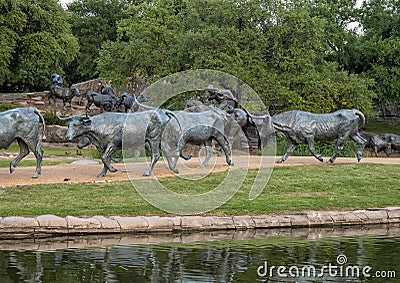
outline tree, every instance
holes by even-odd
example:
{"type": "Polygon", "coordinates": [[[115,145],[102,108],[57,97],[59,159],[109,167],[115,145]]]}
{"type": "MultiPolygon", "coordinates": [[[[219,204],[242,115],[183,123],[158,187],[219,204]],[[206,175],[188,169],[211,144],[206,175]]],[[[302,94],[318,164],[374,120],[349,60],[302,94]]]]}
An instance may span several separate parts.
{"type": "Polygon", "coordinates": [[[96,71],[96,61],[99,55],[99,51],[103,43],[110,41],[114,42],[117,38],[117,23],[123,18],[125,10],[128,5],[126,1],[114,0],[77,0],[67,5],[70,16],[69,21],[72,27],[72,32],[79,42],[80,51],[78,56],[69,69],[69,76],[74,81],[83,81],[96,78],[98,74],[96,71]]]}
{"type": "Polygon", "coordinates": [[[373,0],[364,3],[362,9],[362,17],[361,21],[364,29],[364,34],[360,40],[362,59],[358,62],[357,69],[362,70],[366,76],[374,80],[375,84],[374,89],[377,94],[376,102],[384,113],[395,104],[400,105],[400,5],[399,1],[389,0],[373,0]]]}
{"type": "MultiPolygon", "coordinates": [[[[333,47],[338,46],[339,53],[343,54],[345,43],[338,40],[346,33],[345,24],[352,19],[352,13],[346,10],[346,20],[331,23],[323,1],[304,0],[305,5],[276,0],[265,1],[261,0],[240,1],[228,0],[188,0],[184,1],[166,0],[152,0],[132,4],[127,11],[127,17],[118,23],[118,38],[116,42],[108,42],[103,45],[98,62],[99,73],[121,83],[128,77],[138,75],[154,80],[169,74],[190,69],[212,69],[226,72],[235,76],[252,86],[272,110],[281,111],[295,108],[318,112],[329,112],[345,107],[355,107],[370,114],[372,107],[371,101],[374,94],[370,89],[371,81],[356,74],[350,75],[344,68],[345,57],[336,55],[338,51],[333,47]]],[[[350,10],[353,1],[341,0],[339,4],[332,7],[345,7],[350,10]]]]}
{"type": "Polygon", "coordinates": [[[0,81],[1,91],[16,91],[41,90],[48,87],[51,73],[56,71],[64,75],[64,69],[75,57],[79,48],[76,40],[71,33],[70,28],[66,20],[68,16],[56,0],[0,0],[0,24],[2,27],[0,30],[0,48],[2,51],[0,54],[0,81]]]}

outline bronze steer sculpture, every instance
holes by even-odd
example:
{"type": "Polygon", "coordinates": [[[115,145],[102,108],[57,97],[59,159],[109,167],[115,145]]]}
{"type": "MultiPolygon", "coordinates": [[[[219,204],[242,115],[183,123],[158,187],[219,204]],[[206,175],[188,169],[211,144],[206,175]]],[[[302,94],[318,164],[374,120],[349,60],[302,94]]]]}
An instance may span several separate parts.
{"type": "Polygon", "coordinates": [[[386,155],[388,157],[391,155],[392,151],[392,147],[390,142],[384,140],[378,136],[379,135],[363,132],[361,134],[367,141],[365,147],[366,148],[374,152],[376,157],[378,157],[379,153],[383,151],[386,155]]]}
{"type": "MultiPolygon", "coordinates": [[[[116,107],[118,103],[118,98],[115,97],[109,94],[103,94],[92,91],[88,91],[85,96],[87,99],[86,111],[90,113],[90,108],[92,104],[101,109],[101,111],[105,110],[106,111],[113,111],[116,107]]],[[[84,98],[82,97],[81,101],[84,98]]]]}
{"type": "Polygon", "coordinates": [[[357,158],[359,162],[362,157],[362,153],[367,141],[360,135],[359,130],[365,123],[365,117],[361,111],[354,109],[343,109],[341,110],[327,114],[318,114],[296,110],[289,111],[278,114],[271,117],[269,115],[261,116],[251,116],[251,119],[258,129],[262,129],[267,123],[271,123],[274,129],[285,136],[291,143],[285,153],[277,162],[279,163],[284,162],[299,144],[308,144],[309,150],[318,160],[323,161],[322,156],[316,152],[314,145],[314,140],[323,141],[332,141],[337,139],[336,148],[333,154],[327,162],[327,164],[333,163],[343,148],[346,140],[350,138],[354,141],[359,144],[359,148],[357,152],[357,158]],[[359,123],[361,118],[361,124],[359,123]]]}
{"type": "MultiPolygon", "coordinates": [[[[133,106],[138,107],[140,106],[138,104],[149,101],[149,99],[146,95],[142,94],[138,95],[137,97],[134,95],[130,95],[129,93],[125,92],[120,96],[118,103],[118,107],[119,105],[123,105],[125,109],[125,113],[127,113],[133,106]]],[[[137,109],[132,110],[134,111],[129,111],[132,112],[137,112],[137,109]]]]}
{"type": "Polygon", "coordinates": [[[54,84],[50,86],[50,90],[48,96],[49,106],[50,104],[50,99],[53,98],[54,103],[56,103],[56,99],[62,99],[63,103],[63,107],[65,111],[66,108],[66,103],[68,102],[70,107],[72,108],[72,99],[74,96],[78,97],[80,96],[80,92],[78,88],[64,88],[59,86],[55,84],[54,84]]]}
{"type": "MultiPolygon", "coordinates": [[[[186,143],[190,142],[200,144],[205,144],[211,148],[212,139],[215,139],[224,151],[226,158],[227,165],[233,165],[231,158],[230,144],[225,136],[225,126],[227,123],[227,118],[222,110],[216,109],[200,112],[191,112],[181,111],[173,112],[169,111],[168,115],[171,117],[164,130],[161,145],[162,150],[165,155],[171,171],[175,173],[179,173],[176,167],[179,156],[188,159],[192,156],[182,154],[182,150],[186,143]]],[[[200,166],[205,166],[208,162],[211,155],[209,153],[200,166]]]]}
{"type": "Polygon", "coordinates": [[[395,134],[389,133],[383,133],[385,134],[381,134],[380,137],[382,140],[391,144],[391,148],[396,151],[399,151],[400,149],[400,136],[395,134]]]}
{"type": "Polygon", "coordinates": [[[110,164],[112,155],[124,145],[124,150],[129,149],[134,151],[143,149],[146,141],[149,145],[151,154],[151,164],[143,175],[149,177],[155,164],[160,156],[159,149],[163,125],[169,120],[167,116],[163,111],[157,110],[155,111],[147,111],[127,114],[121,113],[108,112],[91,117],[77,115],[65,118],[58,118],[65,121],[71,121],[66,134],[66,140],[71,140],[82,137],[87,137],[90,141],[103,154],[102,159],[104,166],[98,177],[102,177],[106,175],[107,171],[114,172],[118,171],[110,164]]]}
{"type": "Polygon", "coordinates": [[[0,148],[5,148],[6,150],[15,139],[18,143],[20,148],[20,154],[10,162],[10,173],[13,173],[18,162],[22,160],[25,156],[29,154],[30,150],[34,153],[36,160],[36,169],[31,178],[37,178],[41,173],[41,165],[43,156],[42,141],[45,131],[45,121],[37,108],[33,107],[28,107],[26,108],[17,108],[0,113],[0,148]],[[39,126],[40,120],[42,123],[42,133],[39,135],[39,126]]]}

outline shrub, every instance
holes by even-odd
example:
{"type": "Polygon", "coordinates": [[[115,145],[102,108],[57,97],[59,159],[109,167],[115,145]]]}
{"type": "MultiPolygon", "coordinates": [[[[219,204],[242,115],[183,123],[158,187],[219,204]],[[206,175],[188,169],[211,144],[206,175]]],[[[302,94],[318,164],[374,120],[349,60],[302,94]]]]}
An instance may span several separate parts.
{"type": "Polygon", "coordinates": [[[58,119],[57,115],[55,110],[50,110],[43,113],[42,114],[47,125],[55,125],[68,126],[68,122],[66,121],[62,121],[58,119]]]}
{"type": "Polygon", "coordinates": [[[0,112],[3,112],[11,109],[18,108],[18,106],[7,103],[4,103],[0,104],[0,112]]]}
{"type": "MultiPolygon", "coordinates": [[[[336,146],[336,140],[331,142],[325,142],[315,141],[315,150],[323,156],[330,157],[334,153],[336,146]]],[[[351,140],[347,140],[343,149],[339,155],[339,157],[354,157],[358,148],[358,144],[351,140]]],[[[281,156],[285,153],[290,144],[286,138],[277,135],[277,146],[276,155],[281,156]]],[[[307,144],[300,144],[293,153],[292,156],[310,156],[312,155],[309,149],[307,144]]]]}

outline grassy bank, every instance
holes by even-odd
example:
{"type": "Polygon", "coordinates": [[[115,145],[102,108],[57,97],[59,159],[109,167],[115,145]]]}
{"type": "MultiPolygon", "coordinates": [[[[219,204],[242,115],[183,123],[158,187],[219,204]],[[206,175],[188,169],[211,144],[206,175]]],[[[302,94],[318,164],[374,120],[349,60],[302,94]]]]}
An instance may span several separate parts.
{"type": "MultiPolygon", "coordinates": [[[[254,201],[248,200],[248,195],[257,170],[250,170],[248,176],[237,194],[223,206],[208,214],[227,215],[258,214],[271,214],[307,210],[357,209],[400,205],[400,165],[361,164],[363,163],[332,166],[317,165],[309,166],[276,167],[263,193],[254,201]]],[[[61,216],[72,215],[79,216],[102,215],[168,215],[154,207],[141,198],[129,182],[121,182],[110,184],[83,184],[37,185],[20,188],[5,188],[0,190],[0,216],[20,215],[31,216],[45,214],[53,214],[61,216]]],[[[163,178],[162,183],[172,190],[189,194],[195,194],[208,191],[223,180],[226,173],[215,173],[196,182],[195,187],[192,180],[183,180],[179,178],[163,178]]],[[[148,179],[143,182],[152,182],[148,179]]]]}
{"type": "MultiPolygon", "coordinates": [[[[85,148],[79,151],[77,148],[61,147],[47,146],[43,146],[44,156],[42,164],[43,166],[47,166],[59,164],[64,163],[70,163],[77,159],[86,158],[96,158],[98,154],[97,150],[93,148],[85,148]]],[[[36,166],[36,159],[35,161],[34,156],[31,152],[28,157],[26,157],[19,162],[17,166],[19,167],[28,166],[36,166]]],[[[18,145],[15,141],[14,143],[12,143],[8,149],[1,149],[0,153],[9,153],[18,154],[20,150],[18,145]]],[[[6,157],[4,158],[0,158],[0,167],[5,168],[9,167],[10,162],[14,157],[6,157]]]]}

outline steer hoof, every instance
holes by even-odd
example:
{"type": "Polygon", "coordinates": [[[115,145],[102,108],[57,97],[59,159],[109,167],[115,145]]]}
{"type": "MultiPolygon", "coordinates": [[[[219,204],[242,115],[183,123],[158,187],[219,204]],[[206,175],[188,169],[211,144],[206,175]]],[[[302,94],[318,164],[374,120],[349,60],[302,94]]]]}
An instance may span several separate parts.
{"type": "Polygon", "coordinates": [[[116,168],[112,167],[108,170],[111,172],[117,172],[118,170],[116,168]]]}
{"type": "Polygon", "coordinates": [[[185,160],[190,160],[192,157],[192,155],[188,154],[182,154],[181,157],[185,160]]]}
{"type": "Polygon", "coordinates": [[[323,157],[319,155],[320,156],[315,157],[321,162],[323,162],[323,157]]]}
{"type": "Polygon", "coordinates": [[[10,165],[10,174],[13,173],[16,167],[12,165],[10,165]]]}
{"type": "Polygon", "coordinates": [[[332,164],[334,162],[330,159],[325,163],[328,164],[332,164]]]}
{"type": "Polygon", "coordinates": [[[281,158],[280,159],[275,162],[277,163],[283,163],[285,160],[281,158]]]}
{"type": "Polygon", "coordinates": [[[174,173],[179,174],[179,170],[175,168],[170,168],[170,170],[174,173]]]}

